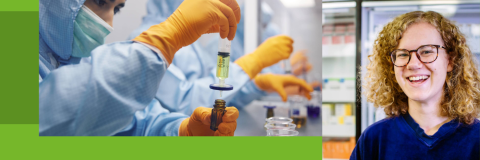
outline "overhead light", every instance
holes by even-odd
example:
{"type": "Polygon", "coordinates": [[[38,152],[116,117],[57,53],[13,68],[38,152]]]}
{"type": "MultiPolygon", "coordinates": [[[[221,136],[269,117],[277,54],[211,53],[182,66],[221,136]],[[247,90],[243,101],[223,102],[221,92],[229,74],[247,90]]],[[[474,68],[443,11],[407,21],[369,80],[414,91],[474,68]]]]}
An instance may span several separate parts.
{"type": "Polygon", "coordinates": [[[288,8],[299,8],[314,7],[315,5],[315,1],[313,0],[280,0],[285,7],[288,8]]]}

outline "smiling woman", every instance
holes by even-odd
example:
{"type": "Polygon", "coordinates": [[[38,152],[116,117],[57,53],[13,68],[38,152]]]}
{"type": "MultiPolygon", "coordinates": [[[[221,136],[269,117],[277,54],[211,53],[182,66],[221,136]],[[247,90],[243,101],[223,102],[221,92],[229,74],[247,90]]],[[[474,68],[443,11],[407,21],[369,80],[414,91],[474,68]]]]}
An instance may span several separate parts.
{"type": "Polygon", "coordinates": [[[480,80],[479,73],[475,66],[474,58],[469,48],[466,43],[465,37],[460,32],[457,26],[436,12],[423,12],[417,11],[402,15],[397,18],[383,29],[375,44],[374,54],[368,57],[372,61],[367,67],[368,70],[365,84],[367,99],[377,106],[385,107],[385,111],[388,116],[398,116],[407,112],[411,104],[408,99],[415,99],[408,87],[414,87],[406,84],[408,76],[422,75],[430,77],[430,83],[437,85],[436,90],[427,92],[424,90],[415,93],[423,94],[439,94],[440,101],[436,104],[440,106],[440,115],[452,118],[458,118],[462,123],[471,124],[479,114],[480,96],[480,80]],[[391,52],[397,49],[417,49],[420,45],[431,44],[445,46],[446,49],[438,48],[438,59],[431,63],[422,63],[418,56],[411,56],[409,64],[404,67],[396,67],[391,59],[391,52]]]}
{"type": "Polygon", "coordinates": [[[361,136],[350,159],[391,159],[393,155],[400,155],[393,159],[437,159],[479,159],[480,124],[478,119],[480,111],[480,76],[474,61],[474,57],[466,43],[465,37],[453,23],[436,12],[430,12],[415,11],[398,16],[383,28],[374,44],[373,54],[368,57],[370,61],[367,70],[364,88],[368,101],[373,103],[377,107],[383,107],[388,118],[374,124],[365,130],[361,136]]]}

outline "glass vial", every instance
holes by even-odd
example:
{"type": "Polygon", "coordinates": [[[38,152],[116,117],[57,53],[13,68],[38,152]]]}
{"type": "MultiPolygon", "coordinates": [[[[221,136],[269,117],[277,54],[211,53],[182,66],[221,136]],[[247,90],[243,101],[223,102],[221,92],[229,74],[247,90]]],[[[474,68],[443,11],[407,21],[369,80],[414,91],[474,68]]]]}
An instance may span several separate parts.
{"type": "Polygon", "coordinates": [[[276,108],[276,106],[269,106],[265,105],[264,108],[267,108],[266,118],[268,119],[269,118],[274,117],[274,108],[276,108]]]}
{"type": "Polygon", "coordinates": [[[216,103],[212,106],[215,107],[212,109],[211,116],[211,122],[210,129],[214,131],[218,130],[218,127],[221,122],[222,122],[222,118],[226,111],[225,109],[226,109],[225,105],[226,103],[225,101],[220,99],[216,99],[215,102],[216,103]]]}

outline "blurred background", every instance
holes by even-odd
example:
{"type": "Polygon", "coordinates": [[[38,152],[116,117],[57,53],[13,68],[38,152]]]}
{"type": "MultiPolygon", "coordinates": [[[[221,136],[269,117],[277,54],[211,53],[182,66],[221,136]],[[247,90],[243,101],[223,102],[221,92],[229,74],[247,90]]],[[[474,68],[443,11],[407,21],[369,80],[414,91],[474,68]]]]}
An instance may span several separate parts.
{"type": "Polygon", "coordinates": [[[368,63],[367,56],[372,53],[373,43],[384,26],[398,15],[413,11],[435,11],[455,22],[467,39],[470,48],[480,62],[480,1],[476,0],[436,1],[427,0],[417,1],[328,1],[323,1],[323,42],[322,54],[323,58],[323,100],[322,107],[323,129],[323,158],[328,159],[348,159],[360,134],[370,125],[384,118],[385,114],[383,110],[374,108],[372,104],[367,102],[365,97],[360,95],[361,89],[358,84],[362,83],[361,78],[365,75],[357,75],[361,66],[361,72],[367,71],[365,67],[368,63]]]}

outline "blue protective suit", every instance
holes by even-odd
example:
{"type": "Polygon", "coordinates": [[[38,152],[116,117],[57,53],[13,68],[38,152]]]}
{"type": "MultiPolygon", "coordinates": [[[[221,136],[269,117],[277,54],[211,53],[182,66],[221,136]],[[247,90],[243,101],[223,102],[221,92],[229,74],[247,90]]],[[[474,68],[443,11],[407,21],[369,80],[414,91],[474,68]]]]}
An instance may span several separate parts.
{"type": "Polygon", "coordinates": [[[188,116],[177,113],[171,113],[167,110],[162,108],[159,102],[153,99],[159,87],[159,83],[167,69],[168,64],[161,56],[143,44],[131,41],[119,42],[100,46],[93,50],[91,58],[83,59],[71,57],[73,38],[73,24],[77,14],[85,0],[58,1],[54,0],[40,0],[39,7],[39,134],[50,136],[90,135],[94,136],[111,135],[117,134],[126,135],[177,135],[179,126],[182,120],[188,116]]]}
{"type": "MultiPolygon", "coordinates": [[[[161,90],[158,91],[156,97],[164,107],[173,112],[180,112],[189,115],[198,106],[212,107],[214,100],[220,98],[218,91],[209,89],[209,85],[213,83],[219,83],[215,76],[216,66],[216,54],[211,54],[218,52],[218,37],[208,42],[207,47],[203,47],[198,41],[181,49],[175,54],[175,58],[166,73],[160,84],[161,90]]],[[[236,36],[232,42],[231,58],[229,76],[225,82],[234,86],[234,90],[230,91],[224,91],[221,98],[227,102],[227,106],[233,106],[240,108],[245,106],[254,100],[268,94],[258,88],[254,82],[250,80],[247,74],[237,65],[233,62],[243,55],[244,37],[244,20],[242,18],[237,26],[236,36]]],[[[130,38],[136,37],[142,32],[151,26],[164,21],[167,17],[171,15],[180,4],[178,1],[158,0],[151,0],[147,2],[147,15],[143,18],[142,25],[131,34],[130,38]]],[[[265,24],[269,23],[272,17],[272,12],[264,12],[267,21],[265,24]]],[[[271,71],[283,72],[277,64],[271,71]]]]}
{"type": "Polygon", "coordinates": [[[480,122],[476,118],[473,124],[469,125],[461,123],[456,119],[442,125],[435,134],[431,136],[427,135],[424,131],[414,120],[408,113],[397,117],[388,118],[375,123],[367,128],[360,137],[349,160],[398,160],[411,159],[434,160],[476,160],[480,158],[480,122]]]}

